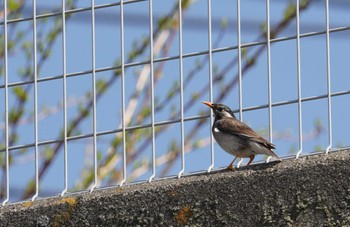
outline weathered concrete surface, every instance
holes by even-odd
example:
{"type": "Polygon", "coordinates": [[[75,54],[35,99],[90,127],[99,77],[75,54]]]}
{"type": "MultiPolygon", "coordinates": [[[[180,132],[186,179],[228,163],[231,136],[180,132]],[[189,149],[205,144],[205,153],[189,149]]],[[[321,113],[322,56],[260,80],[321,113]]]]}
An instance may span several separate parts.
{"type": "Polygon", "coordinates": [[[9,205],[0,209],[0,226],[107,226],[179,226],[183,225],[194,226],[321,226],[350,226],[350,149],[331,153],[327,156],[322,154],[293,160],[287,160],[277,163],[261,164],[242,168],[234,173],[225,171],[154,182],[149,184],[134,185],[116,189],[102,190],[92,193],[87,193],[61,198],[40,200],[23,204],[9,205]]]}

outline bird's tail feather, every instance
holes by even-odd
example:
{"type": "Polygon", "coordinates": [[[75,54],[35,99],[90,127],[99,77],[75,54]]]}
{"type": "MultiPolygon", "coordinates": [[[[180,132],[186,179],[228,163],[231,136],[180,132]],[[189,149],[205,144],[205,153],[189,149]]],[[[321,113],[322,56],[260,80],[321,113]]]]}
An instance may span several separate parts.
{"type": "Polygon", "coordinates": [[[269,149],[268,150],[268,155],[271,156],[280,161],[282,160],[276,153],[269,149]]]}

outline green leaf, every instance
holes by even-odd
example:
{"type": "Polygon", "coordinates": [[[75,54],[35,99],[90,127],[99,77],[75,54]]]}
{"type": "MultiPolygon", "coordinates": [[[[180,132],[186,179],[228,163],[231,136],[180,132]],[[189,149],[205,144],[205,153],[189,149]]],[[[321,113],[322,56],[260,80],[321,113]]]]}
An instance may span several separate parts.
{"type": "Polygon", "coordinates": [[[184,9],[188,8],[193,2],[193,0],[183,0],[181,3],[181,8],[184,9]]]}
{"type": "Polygon", "coordinates": [[[309,2],[309,0],[302,0],[300,4],[300,8],[304,8],[309,2]]]}
{"type": "Polygon", "coordinates": [[[288,20],[292,18],[296,15],[296,6],[293,4],[291,2],[285,10],[284,13],[284,20],[288,20]]]}
{"type": "Polygon", "coordinates": [[[100,161],[101,161],[103,156],[101,151],[98,151],[97,154],[97,160],[100,161]]]}
{"type": "Polygon", "coordinates": [[[105,91],[107,87],[107,84],[105,80],[101,79],[100,79],[96,81],[96,85],[97,93],[100,93],[105,91]]]}
{"type": "Polygon", "coordinates": [[[267,27],[265,22],[261,22],[260,27],[262,33],[265,34],[266,34],[267,27]]]}
{"type": "Polygon", "coordinates": [[[179,83],[178,81],[174,81],[172,88],[168,91],[167,97],[170,98],[173,96],[180,87],[179,83]]]}
{"type": "Polygon", "coordinates": [[[9,40],[7,44],[8,48],[8,50],[12,50],[15,46],[15,42],[13,40],[9,40]]]}
{"type": "Polygon", "coordinates": [[[145,118],[151,114],[151,108],[148,106],[144,107],[140,112],[140,116],[141,118],[145,118]]]}
{"type": "Polygon", "coordinates": [[[244,59],[247,55],[247,48],[242,48],[241,51],[242,56],[244,59]]]}
{"type": "Polygon", "coordinates": [[[21,6],[21,5],[18,1],[12,0],[10,0],[8,3],[9,12],[10,11],[14,11],[18,10],[21,6]]]}
{"type": "Polygon", "coordinates": [[[18,110],[19,111],[12,109],[9,111],[9,122],[10,124],[14,124],[18,122],[18,121],[22,116],[24,113],[24,109],[22,108],[18,110]]]}
{"type": "Polygon", "coordinates": [[[56,38],[58,34],[58,30],[56,29],[52,29],[54,30],[51,30],[48,34],[46,38],[46,40],[48,43],[53,42],[56,38]]]}
{"type": "Polygon", "coordinates": [[[22,48],[24,51],[26,55],[26,58],[30,59],[32,55],[33,46],[32,43],[33,42],[25,41],[22,44],[22,48]]]}
{"type": "Polygon", "coordinates": [[[54,154],[54,150],[49,146],[47,146],[43,152],[42,154],[43,154],[44,159],[49,160],[53,158],[54,154]]]}
{"type": "Polygon", "coordinates": [[[32,70],[30,66],[29,66],[25,68],[21,67],[17,69],[19,70],[17,70],[19,75],[24,78],[28,78],[28,77],[32,76],[32,70]]]}
{"type": "Polygon", "coordinates": [[[318,146],[315,146],[314,151],[318,152],[322,151],[322,147],[320,145],[316,145],[318,146]]]}
{"type": "Polygon", "coordinates": [[[163,30],[168,29],[171,25],[170,21],[171,23],[171,21],[169,17],[167,16],[163,16],[165,17],[161,17],[158,21],[158,25],[159,29],[163,30]]]}
{"type": "Polygon", "coordinates": [[[28,99],[28,95],[25,90],[21,87],[14,87],[12,90],[15,95],[19,100],[23,102],[27,100],[28,99]]]}
{"type": "Polygon", "coordinates": [[[39,51],[39,53],[42,53],[44,50],[44,45],[42,41],[43,40],[39,40],[37,43],[37,47],[39,51]]]}
{"type": "Polygon", "coordinates": [[[25,50],[31,48],[32,44],[31,42],[27,41],[26,41],[22,43],[22,48],[25,50]]]}
{"type": "Polygon", "coordinates": [[[200,93],[199,92],[196,92],[192,93],[192,98],[193,100],[197,100],[200,96],[200,93]]]}
{"type": "Polygon", "coordinates": [[[83,104],[79,104],[79,110],[82,117],[87,117],[88,116],[90,112],[88,108],[86,108],[83,104]]]}
{"type": "Polygon", "coordinates": [[[24,32],[22,31],[18,31],[16,35],[18,37],[15,39],[22,39],[24,36],[24,32]]]}

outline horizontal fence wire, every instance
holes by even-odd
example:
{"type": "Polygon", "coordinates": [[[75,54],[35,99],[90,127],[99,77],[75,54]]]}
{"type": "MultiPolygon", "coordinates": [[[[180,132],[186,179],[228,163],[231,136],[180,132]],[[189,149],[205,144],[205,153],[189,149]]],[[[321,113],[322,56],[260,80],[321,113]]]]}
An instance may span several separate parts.
{"type": "MultiPolygon", "coordinates": [[[[37,79],[37,83],[48,81],[62,79],[64,75],[60,74],[55,76],[49,76],[37,79]]],[[[212,49],[212,53],[216,53],[239,49],[237,45],[228,47],[216,48],[212,49]]],[[[207,55],[210,51],[204,51],[196,52],[184,54],[183,53],[182,58],[189,58],[191,57],[207,55]]],[[[94,69],[97,74],[98,73],[108,71],[112,71],[121,69],[121,65],[101,68],[94,69]]],[[[287,37],[275,38],[270,40],[270,43],[276,43],[291,40],[297,39],[297,36],[289,36],[287,37]]],[[[175,56],[159,58],[156,58],[152,61],[155,63],[163,62],[173,60],[177,60],[181,57],[178,55],[175,56]]],[[[256,46],[265,45],[268,43],[265,41],[260,41],[258,42],[254,42],[241,44],[241,48],[253,47],[256,46]]],[[[72,77],[83,75],[91,74],[93,70],[87,70],[78,72],[71,73],[67,73],[66,76],[67,78],[72,77]]],[[[142,61],[140,62],[125,63],[124,66],[126,68],[145,65],[150,64],[150,61],[142,61]]],[[[300,34],[300,38],[313,37],[311,36],[323,35],[327,33],[326,31],[321,31],[319,32],[312,32],[300,34]]],[[[34,83],[33,79],[28,81],[8,83],[8,87],[22,86],[23,85],[32,84],[34,83]]],[[[341,27],[337,28],[329,29],[329,33],[333,33],[338,32],[350,30],[350,25],[345,27],[341,27]]],[[[0,85],[0,88],[4,88],[6,85],[0,85]]]]}
{"type": "MultiPolygon", "coordinates": [[[[328,94],[322,94],[324,95],[304,97],[300,99],[300,102],[304,102],[323,99],[328,98],[328,94]]],[[[286,101],[274,102],[270,106],[275,107],[282,106],[290,104],[295,104],[299,102],[298,98],[286,101]]],[[[155,122],[154,127],[167,125],[181,122],[180,118],[177,119],[155,122]]],[[[96,137],[100,136],[118,133],[122,132],[123,130],[122,128],[118,128],[120,129],[101,131],[96,133],[96,137]]],[[[270,104],[266,104],[262,105],[254,106],[242,108],[243,113],[244,112],[268,108],[270,104]]],[[[83,135],[71,136],[67,137],[67,141],[70,141],[93,137],[93,133],[88,133],[83,135]]],[[[198,116],[184,117],[183,121],[191,121],[209,118],[211,115],[196,115],[198,116]]],[[[125,131],[130,131],[139,129],[148,128],[152,127],[151,124],[146,124],[140,125],[135,126],[125,127],[125,131]]],[[[29,144],[13,146],[7,148],[10,150],[17,150],[32,147],[34,147],[34,142],[29,144]]],[[[59,142],[63,142],[63,139],[58,139],[54,140],[39,141],[38,146],[53,144],[59,142]]],[[[330,97],[334,97],[346,95],[350,95],[350,90],[345,91],[335,92],[330,93],[330,97]]],[[[234,109],[233,112],[235,113],[239,113],[239,109],[234,109]]],[[[7,149],[1,148],[0,152],[3,152],[7,149]]]]}
{"type": "MultiPolygon", "coordinates": [[[[186,117],[184,111],[184,101],[185,97],[184,84],[184,59],[199,56],[208,56],[209,101],[213,102],[214,98],[213,85],[213,54],[228,51],[237,50],[239,107],[232,112],[238,113],[241,121],[245,112],[264,109],[268,111],[268,135],[270,142],[273,142],[273,107],[297,104],[298,128],[298,147],[296,155],[281,157],[285,159],[314,154],[303,154],[303,127],[302,110],[305,102],[317,100],[327,100],[328,144],[325,153],[331,152],[333,144],[332,105],[331,99],[338,96],[350,95],[350,90],[344,90],[335,92],[331,92],[331,74],[330,63],[331,57],[330,34],[345,31],[350,31],[350,26],[329,28],[329,1],[325,0],[325,30],[305,33],[300,33],[300,19],[299,0],[296,0],[296,35],[277,38],[271,38],[270,17],[270,0],[266,0],[266,40],[242,43],[241,38],[241,0],[237,0],[237,45],[214,48],[212,42],[212,0],[207,0],[208,32],[208,46],[206,50],[188,53],[184,53],[183,40],[183,8],[182,1],[178,0],[177,10],[178,28],[178,55],[157,58],[154,49],[155,42],[153,24],[153,0],[132,0],[100,5],[95,5],[95,1],[91,0],[91,6],[71,9],[66,9],[66,1],[62,0],[60,11],[51,13],[37,14],[36,5],[36,0],[32,0],[33,16],[24,18],[8,19],[7,7],[4,7],[4,19],[0,24],[3,28],[4,36],[4,84],[0,85],[0,89],[4,89],[5,137],[5,147],[0,149],[5,155],[5,188],[3,205],[9,202],[10,195],[9,155],[11,151],[29,148],[34,148],[35,165],[34,163],[35,176],[33,182],[35,190],[30,200],[39,199],[40,188],[39,165],[39,147],[46,145],[51,145],[57,143],[63,143],[63,189],[60,193],[61,196],[74,193],[68,191],[69,166],[70,162],[68,156],[68,142],[88,138],[92,140],[92,182],[88,190],[93,191],[110,187],[99,187],[100,180],[98,161],[98,137],[121,133],[121,161],[122,179],[118,186],[148,182],[153,181],[156,177],[157,156],[156,137],[156,127],[179,123],[180,129],[179,161],[181,168],[174,176],[163,177],[159,180],[180,177],[186,174],[209,172],[214,169],[214,138],[210,136],[209,144],[210,154],[210,165],[205,171],[186,171],[185,122],[210,119],[210,126],[214,120],[211,114],[194,115],[186,117]],[[303,38],[326,35],[325,49],[327,74],[327,93],[312,96],[302,97],[301,92],[301,51],[300,42],[303,38]],[[33,43],[33,80],[9,83],[8,65],[8,25],[20,23],[26,21],[32,21],[33,43]],[[297,87],[297,98],[284,101],[273,102],[272,76],[271,69],[273,62],[271,58],[271,45],[295,39],[296,45],[297,87]],[[9,146],[9,96],[8,92],[10,88],[24,85],[33,85],[34,92],[33,107],[34,129],[34,141],[31,143],[9,146]],[[242,49],[257,46],[266,46],[267,72],[267,103],[262,105],[248,106],[243,106],[242,65],[242,49]],[[63,118],[63,132],[61,138],[46,140],[38,140],[38,84],[55,80],[62,80],[63,118]],[[91,12],[91,69],[82,71],[67,73],[66,17],[81,12],[91,12]],[[121,58],[118,65],[100,68],[96,67],[96,45],[95,10],[108,8],[119,7],[120,11],[120,50],[121,58]],[[52,17],[62,17],[62,74],[38,77],[37,58],[38,41],[37,26],[37,20],[52,17]],[[92,133],[84,133],[80,135],[68,136],[67,97],[67,79],[83,75],[91,75],[92,119],[91,118],[92,133]],[[178,69],[180,116],[171,120],[155,121],[155,73],[154,64],[178,59],[178,69]],[[125,45],[124,6],[128,4],[136,4],[140,2],[148,2],[149,42],[149,60],[134,62],[125,62],[125,45]],[[106,72],[120,70],[121,120],[120,124],[116,129],[101,131],[97,130],[98,121],[97,110],[97,91],[96,82],[100,72],[106,72]],[[126,105],[127,98],[125,69],[137,66],[148,66],[150,102],[150,123],[127,126],[126,105]],[[150,129],[151,148],[150,175],[147,180],[127,182],[127,151],[126,134],[131,131],[145,128],[150,129]]],[[[4,0],[4,6],[8,4],[7,0],[4,0]]]]}
{"type": "MultiPolygon", "coordinates": [[[[92,7],[88,7],[71,9],[63,11],[65,14],[66,15],[73,14],[81,12],[90,11],[93,9],[101,9],[108,8],[116,6],[120,6],[122,4],[119,2],[115,3],[112,3],[100,5],[96,5],[92,7]]],[[[60,12],[53,12],[51,13],[45,13],[38,15],[37,15],[34,17],[30,17],[13,19],[7,20],[7,24],[17,23],[27,21],[31,21],[35,18],[37,19],[41,19],[53,17],[61,16],[62,13],[60,12]]],[[[128,1],[124,1],[123,4],[124,5],[132,3],[142,2],[146,2],[149,0],[130,0],[128,1]]],[[[0,22],[0,25],[3,25],[4,23],[5,22],[0,22]]]]}

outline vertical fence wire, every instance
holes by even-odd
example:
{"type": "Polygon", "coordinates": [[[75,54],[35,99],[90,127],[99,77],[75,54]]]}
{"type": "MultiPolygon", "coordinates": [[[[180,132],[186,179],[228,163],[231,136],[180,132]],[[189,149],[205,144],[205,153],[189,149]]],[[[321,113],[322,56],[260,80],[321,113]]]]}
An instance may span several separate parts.
{"type": "Polygon", "coordinates": [[[298,132],[299,136],[298,139],[299,145],[299,149],[296,155],[296,158],[300,158],[299,157],[302,152],[303,148],[303,143],[302,138],[303,140],[302,127],[302,118],[301,93],[301,80],[300,53],[300,17],[299,12],[300,14],[299,4],[299,0],[296,0],[296,37],[297,57],[297,83],[298,89],[297,87],[298,93],[298,132]]]}
{"type": "Polygon", "coordinates": [[[239,168],[243,162],[245,160],[242,158],[241,157],[236,166],[236,168],[239,168]]]}
{"type": "Polygon", "coordinates": [[[33,8],[33,60],[34,68],[33,66],[34,72],[33,70],[34,82],[34,136],[35,158],[35,193],[32,198],[31,201],[35,200],[38,196],[39,192],[39,165],[38,161],[39,157],[38,152],[38,108],[37,110],[38,103],[37,92],[38,94],[37,87],[37,81],[38,77],[37,66],[37,21],[36,14],[37,16],[36,9],[36,0],[33,0],[32,4],[33,8]]]}
{"type": "Polygon", "coordinates": [[[98,178],[97,157],[97,151],[96,120],[96,75],[95,54],[95,7],[94,0],[91,0],[91,28],[92,48],[92,93],[93,105],[92,110],[93,108],[93,156],[94,176],[94,183],[91,188],[90,190],[91,192],[94,190],[98,183],[98,178]]]}
{"type": "Polygon", "coordinates": [[[240,4],[240,0],[237,0],[237,42],[238,60],[238,76],[239,94],[239,112],[240,120],[243,121],[243,114],[242,91],[242,68],[241,64],[242,58],[241,58],[242,53],[241,40],[241,25],[240,4]]]}
{"type": "Polygon", "coordinates": [[[7,0],[4,0],[4,31],[3,29],[4,35],[4,67],[3,65],[5,84],[5,98],[4,96],[5,102],[5,154],[5,172],[6,182],[5,180],[6,186],[5,193],[6,193],[4,201],[3,200],[2,205],[5,205],[9,200],[10,193],[9,192],[9,120],[8,99],[9,101],[8,94],[8,50],[7,48],[8,42],[7,32],[8,34],[7,27],[7,0]]]}
{"type": "MultiPolygon", "coordinates": [[[[241,65],[242,60],[241,55],[242,55],[241,38],[241,23],[240,0],[237,0],[237,41],[238,61],[238,78],[239,98],[239,117],[240,121],[243,121],[243,113],[242,86],[242,70],[241,65]]],[[[243,159],[241,158],[237,165],[237,168],[239,168],[243,161],[243,159]]]]}
{"type": "MultiPolygon", "coordinates": [[[[266,33],[267,53],[267,63],[268,83],[268,108],[269,128],[269,140],[272,144],[273,141],[272,124],[272,98],[271,75],[271,46],[270,27],[270,0],[266,0],[266,33]]],[[[268,163],[271,157],[268,157],[266,161],[268,163]]]]}
{"type": "Polygon", "coordinates": [[[332,114],[331,95],[331,86],[330,59],[330,38],[329,19],[329,0],[325,0],[325,6],[326,12],[325,10],[326,18],[326,54],[327,74],[327,91],[328,111],[328,137],[329,143],[327,148],[326,149],[326,153],[327,155],[332,146],[332,114]]]}
{"type": "Polygon", "coordinates": [[[61,191],[61,196],[62,196],[67,192],[68,188],[68,155],[67,136],[67,99],[66,78],[66,72],[67,74],[66,65],[66,27],[65,22],[66,24],[65,15],[65,0],[62,0],[62,50],[63,70],[63,133],[64,153],[64,188],[62,192],[61,191]]]}
{"type": "Polygon", "coordinates": [[[184,94],[183,87],[183,60],[182,31],[182,0],[178,0],[178,15],[179,35],[179,62],[180,82],[180,110],[181,116],[180,114],[181,134],[181,149],[180,147],[181,155],[181,167],[182,167],[179,173],[178,174],[178,178],[179,178],[184,174],[185,168],[185,149],[184,142],[185,144],[184,133],[184,103],[183,98],[184,94]]]}
{"type": "MultiPolygon", "coordinates": [[[[212,67],[212,31],[211,12],[212,12],[211,5],[211,0],[208,0],[208,26],[208,56],[209,62],[208,60],[209,72],[209,96],[210,102],[213,102],[213,89],[212,82],[213,84],[212,67]]],[[[211,131],[211,126],[213,123],[213,116],[211,113],[210,118],[210,146],[211,162],[210,166],[209,166],[207,171],[210,172],[214,167],[214,163],[215,159],[214,154],[214,142],[213,137],[211,131]]]]}
{"type": "Polygon", "coordinates": [[[150,72],[151,102],[151,129],[152,149],[152,174],[149,179],[149,182],[151,182],[155,176],[156,169],[155,164],[156,166],[155,155],[155,127],[154,122],[155,124],[154,109],[154,68],[153,41],[153,18],[152,20],[153,14],[153,9],[152,0],[149,0],[149,30],[150,34],[149,38],[150,46],[150,72]]]}
{"type": "Polygon", "coordinates": [[[126,176],[127,172],[126,167],[126,138],[125,111],[125,69],[124,48],[124,4],[123,0],[121,0],[120,3],[120,46],[121,62],[121,66],[120,71],[121,69],[121,84],[122,114],[121,124],[122,126],[122,152],[123,172],[123,178],[121,182],[120,181],[120,186],[122,186],[126,181],[126,176]]]}

